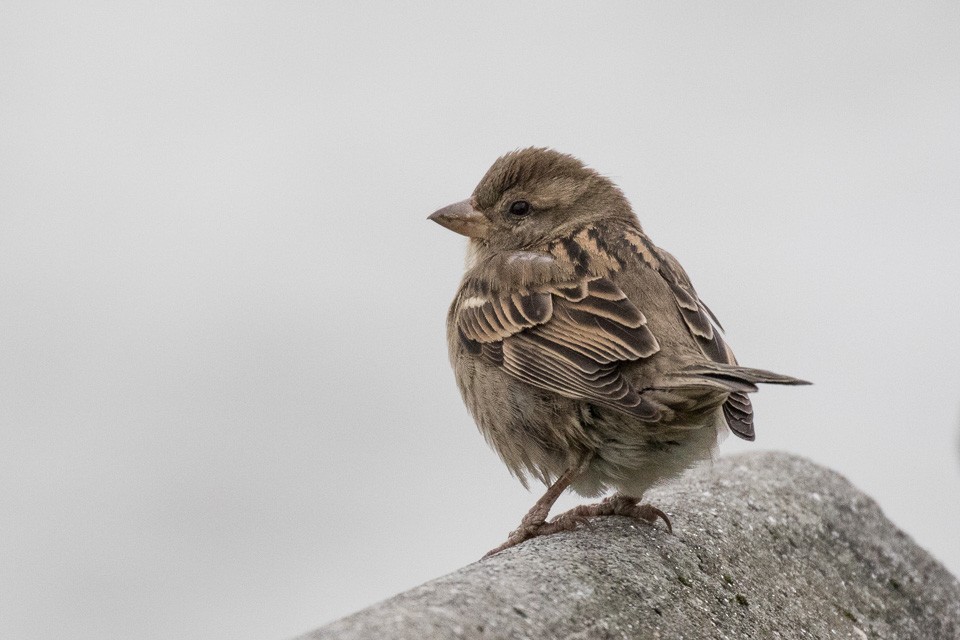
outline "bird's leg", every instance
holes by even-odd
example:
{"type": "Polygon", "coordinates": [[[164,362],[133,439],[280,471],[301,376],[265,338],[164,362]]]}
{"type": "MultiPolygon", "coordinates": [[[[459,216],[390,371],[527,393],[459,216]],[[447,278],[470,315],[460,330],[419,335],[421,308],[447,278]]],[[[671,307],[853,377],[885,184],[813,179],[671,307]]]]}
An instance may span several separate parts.
{"type": "MultiPolygon", "coordinates": [[[[576,466],[570,467],[553,483],[522,519],[519,527],[509,534],[508,538],[504,543],[485,554],[484,558],[488,557],[533,537],[554,533],[563,530],[545,522],[550,510],[558,498],[581,473],[586,466],[588,461],[576,466]]],[[[576,526],[576,522],[571,522],[570,528],[576,526]]]]}
{"type": "Polygon", "coordinates": [[[595,504],[577,506],[559,515],[546,525],[546,527],[558,526],[559,530],[570,529],[587,518],[616,515],[628,517],[643,521],[652,525],[658,518],[663,520],[667,527],[668,531],[672,533],[672,525],[669,518],[662,510],[649,504],[639,504],[641,499],[617,493],[595,504]]]}

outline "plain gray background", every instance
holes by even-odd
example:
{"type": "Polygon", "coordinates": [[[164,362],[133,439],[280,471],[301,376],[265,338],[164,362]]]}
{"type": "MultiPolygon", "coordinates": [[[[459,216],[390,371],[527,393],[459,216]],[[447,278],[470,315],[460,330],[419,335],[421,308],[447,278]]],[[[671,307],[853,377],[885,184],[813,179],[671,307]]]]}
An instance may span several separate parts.
{"type": "Polygon", "coordinates": [[[723,323],[741,362],[814,380],[813,388],[765,388],[756,398],[758,442],[725,441],[721,453],[767,448],[799,453],[841,471],[877,499],[887,514],[956,573],[960,572],[960,249],[960,3],[893,3],[572,3],[422,4],[402,8],[393,3],[2,3],[0,12],[0,633],[5,638],[285,638],[475,560],[514,527],[533,500],[489,451],[462,406],[446,361],[443,320],[459,278],[465,241],[424,219],[435,208],[466,197],[497,155],[533,143],[574,153],[621,184],[654,241],[676,254],[723,323]]]}

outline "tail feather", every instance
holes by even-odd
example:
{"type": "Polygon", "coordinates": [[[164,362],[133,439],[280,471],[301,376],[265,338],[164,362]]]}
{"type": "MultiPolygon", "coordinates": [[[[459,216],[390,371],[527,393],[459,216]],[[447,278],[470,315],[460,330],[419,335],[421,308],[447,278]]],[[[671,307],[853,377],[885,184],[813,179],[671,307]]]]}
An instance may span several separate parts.
{"type": "Polygon", "coordinates": [[[790,376],[776,373],[766,370],[719,363],[706,363],[684,369],[683,374],[691,374],[722,381],[735,381],[752,385],[759,383],[789,385],[810,385],[810,382],[790,376]]]}
{"type": "Polygon", "coordinates": [[[753,414],[752,405],[746,394],[742,393],[734,393],[729,396],[727,401],[722,406],[723,413],[728,426],[733,433],[744,440],[751,441],[755,440],[755,431],[753,423],[753,414]]]}
{"type": "Polygon", "coordinates": [[[755,439],[752,404],[746,394],[757,390],[756,384],[807,385],[812,384],[807,381],[765,370],[720,363],[704,363],[683,370],[683,375],[691,375],[720,384],[731,392],[722,407],[724,416],[728,426],[734,434],[743,439],[750,441],[755,439]]]}

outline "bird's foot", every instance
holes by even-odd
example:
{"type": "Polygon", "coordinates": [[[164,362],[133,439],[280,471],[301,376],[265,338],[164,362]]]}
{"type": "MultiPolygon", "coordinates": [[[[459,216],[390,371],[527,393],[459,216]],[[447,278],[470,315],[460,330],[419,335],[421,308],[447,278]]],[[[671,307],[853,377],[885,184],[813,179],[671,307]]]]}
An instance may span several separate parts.
{"type": "Polygon", "coordinates": [[[581,524],[589,525],[585,517],[579,517],[568,511],[547,523],[546,518],[547,513],[534,509],[523,518],[519,527],[510,533],[507,540],[502,544],[486,553],[483,557],[486,558],[506,549],[517,545],[532,538],[572,530],[581,524]]]}
{"type": "Polygon", "coordinates": [[[578,506],[556,517],[550,524],[557,523],[563,520],[584,521],[588,518],[614,515],[627,517],[643,521],[652,525],[659,519],[663,520],[669,532],[672,533],[672,524],[665,512],[650,504],[639,504],[638,498],[617,493],[605,499],[598,503],[578,506]]]}
{"type": "Polygon", "coordinates": [[[557,516],[550,521],[546,521],[546,511],[535,507],[523,519],[519,527],[509,534],[508,539],[503,543],[485,554],[484,559],[532,538],[576,529],[580,525],[590,527],[589,518],[615,515],[628,517],[643,521],[651,525],[661,518],[666,525],[669,533],[673,533],[670,519],[662,510],[649,504],[639,504],[639,499],[621,494],[615,494],[595,504],[577,506],[557,516]]]}

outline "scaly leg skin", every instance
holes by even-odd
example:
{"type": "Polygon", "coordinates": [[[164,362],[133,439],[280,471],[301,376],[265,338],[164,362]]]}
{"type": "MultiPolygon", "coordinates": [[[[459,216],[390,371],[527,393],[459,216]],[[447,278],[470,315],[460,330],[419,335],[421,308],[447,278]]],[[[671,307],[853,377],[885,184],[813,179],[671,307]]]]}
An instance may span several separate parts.
{"type": "Polygon", "coordinates": [[[655,523],[658,518],[663,520],[669,532],[672,533],[672,525],[670,519],[662,510],[649,504],[639,504],[640,499],[618,493],[595,504],[577,506],[553,519],[547,526],[557,525],[562,530],[569,530],[588,518],[614,515],[627,517],[643,521],[651,525],[655,523]]]}
{"type": "Polygon", "coordinates": [[[595,504],[577,506],[547,522],[546,518],[551,507],[576,475],[571,468],[555,482],[523,518],[520,526],[509,535],[507,541],[485,554],[486,558],[534,537],[572,530],[581,524],[589,524],[587,518],[616,515],[628,517],[643,521],[651,525],[659,518],[666,524],[668,532],[672,533],[672,525],[668,516],[662,510],[649,504],[638,504],[640,499],[618,493],[595,504]]]}
{"type": "MultiPolygon", "coordinates": [[[[565,530],[545,521],[550,510],[558,498],[581,472],[585,464],[575,467],[571,467],[553,483],[522,519],[519,527],[508,535],[508,539],[502,544],[486,553],[483,558],[491,556],[526,540],[541,535],[545,535],[565,530]]],[[[572,525],[567,528],[576,527],[576,522],[571,521],[572,525]]]]}

